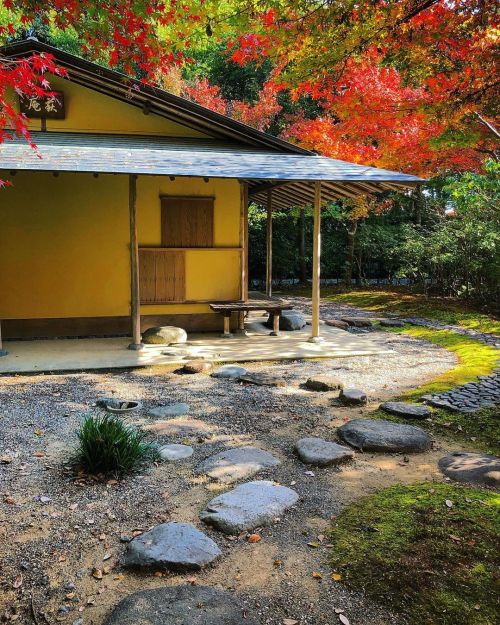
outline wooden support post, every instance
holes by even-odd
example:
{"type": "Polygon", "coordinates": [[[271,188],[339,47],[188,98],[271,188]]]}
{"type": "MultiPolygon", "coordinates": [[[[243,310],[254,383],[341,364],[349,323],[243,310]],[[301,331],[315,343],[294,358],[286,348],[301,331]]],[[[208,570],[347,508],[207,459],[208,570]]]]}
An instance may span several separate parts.
{"type": "Polygon", "coordinates": [[[4,349],[3,348],[2,338],[1,331],[1,320],[0,323],[0,357],[8,355],[8,351],[4,349]]]}
{"type": "Polygon", "coordinates": [[[319,332],[320,298],[320,270],[321,248],[321,182],[315,181],[314,206],[314,222],[313,245],[313,265],[312,288],[312,322],[311,320],[312,333],[309,341],[315,343],[322,342],[319,332]]]}
{"type": "Polygon", "coordinates": [[[223,332],[222,337],[225,338],[230,338],[232,335],[230,331],[230,327],[231,313],[232,312],[228,311],[223,313],[223,332]]]}
{"type": "Polygon", "coordinates": [[[241,259],[241,283],[240,288],[241,300],[246,301],[248,298],[248,184],[244,182],[240,182],[240,237],[241,259]]]}
{"type": "Polygon", "coordinates": [[[267,218],[266,241],[266,295],[271,298],[272,295],[272,236],[273,238],[272,229],[272,188],[267,193],[267,218]]]}
{"type": "Polygon", "coordinates": [[[132,343],[127,347],[132,350],[139,350],[145,348],[141,341],[140,299],[139,282],[139,259],[137,229],[136,203],[137,193],[137,175],[129,174],[129,209],[130,231],[130,257],[131,279],[131,313],[132,335],[132,343]]]}
{"type": "Polygon", "coordinates": [[[273,314],[273,329],[271,333],[270,331],[270,336],[276,336],[276,337],[280,335],[279,325],[280,321],[280,313],[281,312],[277,311],[271,314],[273,314]]]}

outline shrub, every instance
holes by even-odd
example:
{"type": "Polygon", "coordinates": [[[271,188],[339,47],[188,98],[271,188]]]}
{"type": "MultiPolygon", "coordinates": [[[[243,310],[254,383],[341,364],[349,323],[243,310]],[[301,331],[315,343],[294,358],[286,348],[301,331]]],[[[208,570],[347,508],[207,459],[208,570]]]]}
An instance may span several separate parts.
{"type": "Polygon", "coordinates": [[[97,416],[87,415],[77,433],[78,443],[75,455],[75,464],[92,474],[105,473],[123,474],[131,471],[148,461],[152,461],[160,457],[156,443],[144,441],[146,434],[127,424],[114,415],[107,414],[97,416]]]}

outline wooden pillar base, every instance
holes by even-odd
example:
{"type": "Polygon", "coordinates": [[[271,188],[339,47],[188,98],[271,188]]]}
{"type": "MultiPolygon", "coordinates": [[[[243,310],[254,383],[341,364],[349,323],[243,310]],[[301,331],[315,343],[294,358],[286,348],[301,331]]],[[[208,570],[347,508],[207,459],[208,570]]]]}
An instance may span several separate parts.
{"type": "Polygon", "coordinates": [[[323,343],[324,342],[324,338],[320,336],[311,336],[308,340],[308,342],[315,344],[323,343]]]}
{"type": "Polygon", "coordinates": [[[231,315],[230,313],[228,314],[224,314],[223,318],[224,324],[222,337],[225,338],[231,338],[232,336],[231,332],[230,331],[230,323],[231,315]]]}
{"type": "Polygon", "coordinates": [[[280,320],[280,314],[276,312],[273,315],[273,330],[270,334],[270,336],[280,336],[279,324],[280,320]]]}

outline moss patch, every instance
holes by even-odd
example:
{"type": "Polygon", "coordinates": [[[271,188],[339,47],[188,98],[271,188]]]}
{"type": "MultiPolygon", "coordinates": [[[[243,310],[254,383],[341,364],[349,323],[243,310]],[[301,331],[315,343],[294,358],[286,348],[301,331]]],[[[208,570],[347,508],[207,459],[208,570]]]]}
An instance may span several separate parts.
{"type": "Polygon", "coordinates": [[[408,486],[395,486],[358,501],[346,508],[338,517],[331,528],[329,539],[332,544],[331,563],[333,569],[349,587],[363,592],[406,616],[412,625],[494,625],[498,611],[498,579],[500,559],[497,547],[500,530],[500,496],[487,491],[446,484],[426,483],[408,486]]]}

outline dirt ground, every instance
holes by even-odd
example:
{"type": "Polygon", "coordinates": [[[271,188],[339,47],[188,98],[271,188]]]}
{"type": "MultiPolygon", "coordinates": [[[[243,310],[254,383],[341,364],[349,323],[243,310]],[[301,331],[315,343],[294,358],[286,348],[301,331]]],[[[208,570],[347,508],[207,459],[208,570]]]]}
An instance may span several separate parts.
{"type": "Polygon", "coordinates": [[[454,355],[436,347],[396,335],[387,335],[387,344],[394,352],[390,355],[320,361],[251,363],[249,371],[270,371],[286,378],[287,385],[279,388],[259,387],[226,380],[216,380],[204,374],[189,376],[160,368],[95,373],[89,372],[54,375],[4,376],[0,380],[0,479],[0,613],[7,623],[101,625],[114,605],[126,595],[141,589],[186,582],[234,591],[258,614],[263,625],[282,625],[284,619],[296,619],[300,625],[329,625],[340,622],[334,608],[341,609],[352,625],[402,625],[403,620],[357,594],[351,593],[330,577],[327,530],[332,519],[351,501],[395,483],[442,479],[436,462],[450,447],[436,440],[431,452],[409,456],[357,453],[354,462],[340,469],[312,468],[301,463],[292,452],[295,441],[304,436],[318,436],[335,441],[335,429],[350,418],[361,416],[382,401],[430,379],[455,365],[454,355]],[[127,420],[141,427],[158,425],[158,420],[147,416],[148,408],[182,400],[191,406],[190,416],[205,423],[199,434],[175,439],[161,436],[161,427],[155,429],[159,442],[188,442],[196,448],[192,459],[175,463],[162,463],[142,474],[107,482],[78,478],[64,464],[75,443],[75,432],[84,414],[92,412],[96,399],[112,395],[121,399],[140,399],[143,408],[127,420]],[[298,492],[301,500],[274,525],[261,530],[262,541],[250,545],[246,535],[229,538],[204,526],[198,519],[199,512],[216,493],[229,489],[194,476],[193,469],[200,461],[226,447],[253,444],[274,453],[283,464],[257,476],[290,486],[298,492]],[[212,566],[199,573],[183,574],[129,572],[118,564],[125,547],[124,539],[168,520],[192,522],[219,543],[224,555],[212,566]],[[367,408],[340,408],[332,401],[337,393],[311,393],[300,386],[309,376],[321,373],[336,375],[345,385],[364,389],[370,398],[367,408]],[[92,576],[93,566],[103,571],[102,580],[92,576]]]}

